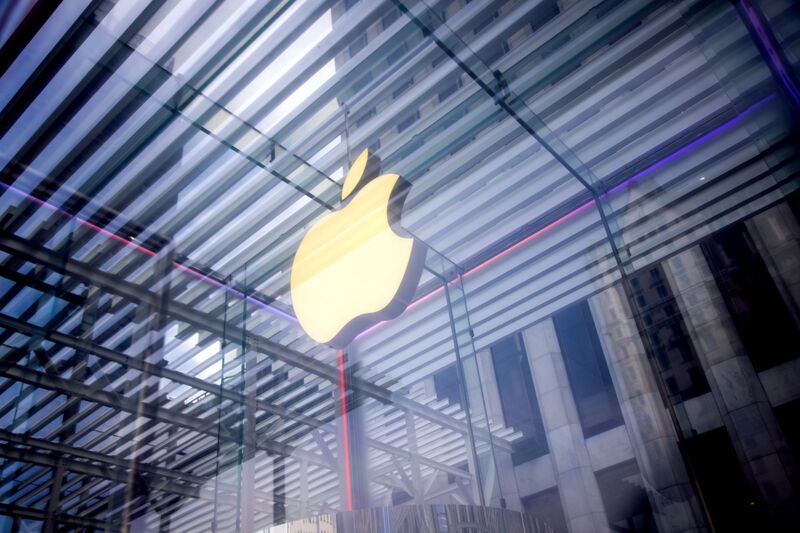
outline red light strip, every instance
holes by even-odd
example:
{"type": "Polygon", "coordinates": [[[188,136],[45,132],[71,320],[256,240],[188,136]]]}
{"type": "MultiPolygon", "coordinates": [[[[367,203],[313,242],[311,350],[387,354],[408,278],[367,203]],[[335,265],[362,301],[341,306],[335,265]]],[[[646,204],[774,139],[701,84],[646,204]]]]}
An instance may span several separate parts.
{"type": "Polygon", "coordinates": [[[570,218],[583,211],[594,204],[596,200],[590,200],[559,218],[536,231],[515,244],[503,250],[468,270],[464,273],[462,277],[466,277],[471,275],[512,252],[524,246],[534,239],[570,218]]]}
{"type": "MultiPolygon", "coordinates": [[[[51,203],[36,197],[14,186],[0,183],[7,190],[53,212],[73,220],[79,224],[120,243],[152,257],[157,255],[157,252],[134,242],[95,224],[79,216],[71,214],[63,209],[51,203]]],[[[298,320],[293,316],[251,295],[247,295],[224,282],[219,281],[210,277],[196,269],[176,261],[172,261],[172,266],[210,284],[246,299],[262,308],[267,310],[296,324],[298,320]]]]}
{"type": "MultiPolygon", "coordinates": [[[[618,191],[633,182],[674,160],[711,138],[729,129],[753,112],[775,98],[776,94],[771,94],[752,105],[733,118],[691,142],[610,189],[600,196],[605,197],[618,191]]],[[[582,211],[595,204],[596,200],[590,200],[524,238],[524,239],[514,244],[466,271],[461,277],[467,277],[479,271],[495,261],[524,246],[542,234],[546,232],[582,211]]],[[[445,287],[455,282],[459,278],[454,278],[443,285],[422,296],[408,305],[401,315],[407,312],[442,291],[445,287]]],[[[369,328],[358,335],[356,340],[382,326],[387,321],[383,321],[369,328]]]]}
{"type": "Polygon", "coordinates": [[[340,389],[342,417],[343,435],[343,448],[346,490],[347,505],[346,510],[353,511],[352,500],[352,485],[350,463],[349,434],[346,401],[345,397],[346,393],[344,365],[344,350],[339,350],[339,355],[338,359],[339,367],[340,389]]]}
{"type": "MultiPolygon", "coordinates": [[[[591,200],[550,223],[524,238],[524,239],[492,256],[462,274],[462,278],[467,277],[481,270],[490,264],[494,262],[519,248],[524,246],[534,239],[594,204],[595,200],[591,200]]],[[[445,285],[441,285],[417,299],[408,305],[402,314],[406,313],[444,290],[445,285]]],[[[358,339],[364,336],[385,324],[387,320],[374,325],[361,333],[355,338],[358,339]]],[[[455,282],[459,278],[454,278],[447,282],[447,287],[455,282]]]]}

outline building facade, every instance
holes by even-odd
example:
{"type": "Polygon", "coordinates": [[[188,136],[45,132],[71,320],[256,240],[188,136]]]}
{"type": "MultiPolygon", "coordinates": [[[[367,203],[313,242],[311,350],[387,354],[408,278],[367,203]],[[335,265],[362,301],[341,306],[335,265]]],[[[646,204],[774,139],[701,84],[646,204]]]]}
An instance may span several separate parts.
{"type": "MultiPolygon", "coordinates": [[[[800,84],[800,12],[792,1],[319,0],[51,1],[21,0],[0,8],[0,457],[1,531],[432,531],[582,532],[796,531],[800,524],[800,191],[800,84]],[[354,210],[348,181],[365,147],[373,157],[352,196],[358,198],[377,174],[399,174],[408,188],[385,203],[392,231],[423,249],[422,275],[390,319],[373,320],[344,345],[315,341],[292,299],[298,247],[324,218],[354,210]]],[[[365,265],[353,263],[318,288],[328,320],[379,274],[392,282],[398,257],[391,247],[365,265]]],[[[310,257],[328,268],[374,237],[362,212],[310,257]]]]}

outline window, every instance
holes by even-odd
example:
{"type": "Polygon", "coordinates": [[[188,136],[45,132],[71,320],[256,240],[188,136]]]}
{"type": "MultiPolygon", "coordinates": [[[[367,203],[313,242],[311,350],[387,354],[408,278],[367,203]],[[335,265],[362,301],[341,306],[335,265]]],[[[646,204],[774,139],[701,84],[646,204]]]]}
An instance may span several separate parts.
{"type": "Polygon", "coordinates": [[[498,16],[497,12],[494,12],[476,25],[474,29],[474,34],[476,35],[480,33],[490,26],[497,17],[498,16]]]}
{"type": "Polygon", "coordinates": [[[631,275],[630,280],[634,300],[646,329],[643,333],[646,337],[673,405],[711,391],[708,384],[675,299],[667,283],[662,268],[658,265],[653,265],[631,275]]]}
{"type": "Polygon", "coordinates": [[[390,9],[388,13],[382,16],[382,25],[383,29],[388,29],[391,25],[394,22],[400,17],[400,13],[399,9],[395,7],[390,9]]]}
{"type": "Polygon", "coordinates": [[[558,489],[556,487],[533,494],[522,499],[522,506],[524,512],[539,518],[552,528],[557,533],[567,533],[567,527],[558,489]]]}
{"type": "Polygon", "coordinates": [[[481,52],[480,55],[483,62],[490,66],[499,60],[503,55],[509,51],[509,48],[506,42],[498,40],[488,44],[481,52]]]}
{"type": "Polygon", "coordinates": [[[735,450],[727,432],[723,427],[691,437],[685,441],[685,449],[696,480],[703,495],[704,502],[715,531],[762,531],[770,521],[763,506],[754,495],[743,473],[735,450]]]}
{"type": "Polygon", "coordinates": [[[407,80],[401,85],[393,91],[392,95],[393,99],[397,99],[406,91],[413,86],[413,80],[407,80]]]}
{"type": "MultiPolygon", "coordinates": [[[[775,415],[789,449],[796,459],[800,459],[800,426],[797,422],[800,418],[800,398],[775,407],[774,410],[775,415]]],[[[798,479],[797,485],[800,486],[800,479],[798,479]]],[[[795,477],[800,478],[799,472],[795,477]]]]}
{"type": "Polygon", "coordinates": [[[800,190],[797,190],[788,197],[788,204],[790,208],[799,222],[800,222],[800,190]]]}
{"type": "Polygon", "coordinates": [[[656,530],[653,514],[642,479],[635,461],[628,461],[596,472],[596,477],[611,531],[644,532],[656,530]]]}
{"type": "Polygon", "coordinates": [[[797,357],[800,344],[800,333],[797,326],[743,223],[738,223],[718,232],[703,242],[701,246],[735,326],[756,371],[762,371],[797,357]]]}
{"type": "Polygon", "coordinates": [[[622,417],[607,365],[605,360],[587,302],[581,301],[566,308],[554,316],[554,322],[568,377],[585,437],[589,437],[622,424],[622,417]]]}
{"type": "Polygon", "coordinates": [[[452,405],[461,405],[461,399],[460,384],[456,364],[453,364],[434,374],[434,385],[437,398],[441,400],[446,399],[452,405]]]}
{"type": "Polygon", "coordinates": [[[439,91],[438,94],[439,102],[443,102],[459,90],[462,84],[460,78],[455,78],[453,82],[449,84],[439,91]]]}
{"type": "Polygon", "coordinates": [[[409,502],[413,500],[413,497],[411,496],[405,491],[401,489],[393,489],[391,495],[392,501],[392,505],[401,505],[409,502]]]}
{"type": "Polygon", "coordinates": [[[512,458],[515,465],[545,454],[549,451],[526,353],[520,334],[515,334],[491,346],[491,352],[505,423],[522,433],[523,438],[515,443],[512,458]]]}
{"type": "Polygon", "coordinates": [[[367,86],[367,85],[373,81],[373,77],[372,77],[371,73],[367,73],[362,77],[352,84],[351,89],[353,95],[357,93],[367,86]]]}
{"type": "Polygon", "coordinates": [[[443,52],[437,52],[431,64],[434,69],[441,65],[449,57],[443,52]]]}
{"type": "Polygon", "coordinates": [[[537,5],[532,12],[533,14],[530,18],[530,27],[535,32],[557,16],[560,12],[558,3],[554,2],[544,2],[537,5]]]}
{"type": "Polygon", "coordinates": [[[349,45],[349,51],[350,57],[354,56],[367,45],[367,38],[366,34],[362,33],[349,45]]]}
{"type": "Polygon", "coordinates": [[[402,58],[407,54],[408,50],[408,46],[406,43],[402,43],[390,53],[386,57],[386,63],[389,67],[402,58]]]}
{"type": "Polygon", "coordinates": [[[372,108],[361,116],[355,121],[355,127],[356,129],[360,128],[376,115],[376,109],[372,108]]]}
{"type": "Polygon", "coordinates": [[[403,131],[409,128],[419,117],[419,112],[415,111],[403,119],[399,121],[397,125],[398,133],[403,131]]]}

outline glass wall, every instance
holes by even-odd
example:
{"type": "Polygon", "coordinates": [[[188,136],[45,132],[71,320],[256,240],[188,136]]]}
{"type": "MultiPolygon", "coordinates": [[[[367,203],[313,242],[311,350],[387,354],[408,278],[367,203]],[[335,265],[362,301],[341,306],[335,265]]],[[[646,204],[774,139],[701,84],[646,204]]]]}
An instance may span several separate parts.
{"type": "Polygon", "coordinates": [[[617,1],[322,0],[55,2],[17,0],[0,9],[0,531],[241,531],[245,532],[484,531],[526,532],[796,530],[800,526],[797,413],[800,406],[800,153],[798,149],[800,14],[792,1],[617,1]]]}

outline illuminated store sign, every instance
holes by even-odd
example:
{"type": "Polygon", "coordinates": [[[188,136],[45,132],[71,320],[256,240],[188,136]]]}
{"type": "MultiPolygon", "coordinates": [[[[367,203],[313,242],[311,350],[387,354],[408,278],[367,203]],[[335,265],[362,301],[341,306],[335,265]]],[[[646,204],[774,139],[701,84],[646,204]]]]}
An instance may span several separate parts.
{"type": "Polygon", "coordinates": [[[410,185],[397,174],[384,174],[371,179],[379,170],[379,161],[364,150],[352,165],[345,179],[341,195],[343,207],[324,216],[312,226],[301,242],[293,261],[290,284],[293,307],[300,323],[309,336],[318,342],[338,348],[345,347],[360,332],[382,321],[394,318],[403,312],[412,299],[421,275],[425,254],[424,246],[412,237],[406,236],[400,227],[402,208],[410,185]]]}

